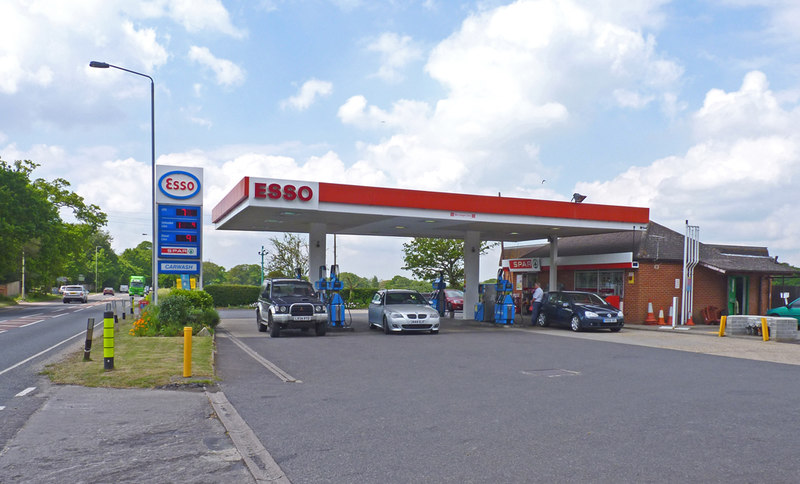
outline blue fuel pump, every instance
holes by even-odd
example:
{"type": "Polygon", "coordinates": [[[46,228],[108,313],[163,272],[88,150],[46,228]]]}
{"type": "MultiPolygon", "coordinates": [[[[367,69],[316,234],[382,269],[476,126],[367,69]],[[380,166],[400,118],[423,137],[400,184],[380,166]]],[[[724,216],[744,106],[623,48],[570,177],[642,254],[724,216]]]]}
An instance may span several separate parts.
{"type": "Polygon", "coordinates": [[[446,297],[445,292],[446,284],[444,280],[443,272],[440,272],[438,277],[432,284],[432,288],[434,291],[433,297],[431,303],[433,308],[436,309],[440,316],[444,316],[446,309],[446,297]]]}
{"type": "Polygon", "coordinates": [[[328,316],[328,323],[331,328],[348,329],[352,329],[345,319],[345,306],[344,301],[339,293],[343,287],[342,281],[338,278],[338,265],[332,265],[330,269],[330,273],[328,278],[326,278],[326,266],[320,266],[320,278],[315,284],[316,289],[321,292],[321,300],[325,303],[328,316]]]}
{"type": "Polygon", "coordinates": [[[496,286],[497,297],[494,310],[494,322],[497,324],[503,324],[514,325],[515,307],[511,293],[513,288],[511,282],[503,277],[503,272],[502,268],[498,270],[496,286]]]}

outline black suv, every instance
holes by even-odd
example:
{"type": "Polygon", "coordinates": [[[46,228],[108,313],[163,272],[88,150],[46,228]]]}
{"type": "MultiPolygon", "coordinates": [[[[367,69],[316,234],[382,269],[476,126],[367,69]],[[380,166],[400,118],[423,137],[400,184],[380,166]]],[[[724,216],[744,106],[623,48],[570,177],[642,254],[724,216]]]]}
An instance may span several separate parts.
{"type": "Polygon", "coordinates": [[[262,284],[258,301],[256,307],[256,316],[258,331],[263,332],[269,330],[270,336],[274,338],[279,337],[281,331],[287,329],[299,329],[306,332],[311,328],[315,328],[316,335],[323,337],[326,333],[328,319],[325,307],[316,294],[311,283],[298,279],[285,279],[266,279],[262,284]]]}

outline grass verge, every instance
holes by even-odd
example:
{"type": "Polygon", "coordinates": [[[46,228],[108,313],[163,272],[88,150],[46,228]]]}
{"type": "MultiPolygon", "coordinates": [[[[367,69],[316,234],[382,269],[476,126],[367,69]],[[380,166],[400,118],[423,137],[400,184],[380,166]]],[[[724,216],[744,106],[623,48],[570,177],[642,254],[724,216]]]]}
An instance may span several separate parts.
{"type": "Polygon", "coordinates": [[[215,383],[213,364],[213,338],[193,336],[192,341],[192,377],[183,378],[183,337],[133,337],[129,333],[133,320],[118,320],[115,333],[114,370],[104,371],[102,325],[95,329],[91,355],[92,361],[83,362],[83,350],[70,354],[60,362],[49,365],[43,371],[54,383],[78,385],[92,387],[128,388],[151,388],[186,385],[206,385],[215,383]]]}

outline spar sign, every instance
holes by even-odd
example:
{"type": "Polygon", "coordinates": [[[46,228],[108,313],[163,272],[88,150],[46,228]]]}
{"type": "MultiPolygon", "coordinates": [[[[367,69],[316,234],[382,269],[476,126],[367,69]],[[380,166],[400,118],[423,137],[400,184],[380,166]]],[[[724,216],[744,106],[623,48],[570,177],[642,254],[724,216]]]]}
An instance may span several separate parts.
{"type": "Polygon", "coordinates": [[[515,271],[524,272],[540,272],[540,258],[529,258],[527,259],[509,259],[508,264],[509,270],[513,272],[515,271]]]}

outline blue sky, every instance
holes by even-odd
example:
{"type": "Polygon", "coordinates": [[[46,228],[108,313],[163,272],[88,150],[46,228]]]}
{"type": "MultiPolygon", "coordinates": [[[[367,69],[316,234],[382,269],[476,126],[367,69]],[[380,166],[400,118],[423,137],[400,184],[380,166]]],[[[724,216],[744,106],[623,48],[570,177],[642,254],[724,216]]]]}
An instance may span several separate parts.
{"type": "MultiPolygon", "coordinates": [[[[135,246],[150,234],[149,81],[123,72],[88,68],[89,60],[103,61],[152,75],[156,84],[156,156],[159,164],[204,167],[206,213],[244,175],[549,199],[568,201],[574,191],[588,194],[587,202],[650,207],[652,220],[682,232],[685,220],[700,227],[701,242],[767,246],[780,260],[800,265],[797,186],[800,181],[800,62],[800,6],[793,0],[641,1],[614,0],[448,1],[270,0],[35,1],[5,0],[0,5],[5,28],[0,57],[0,156],[3,160],[30,159],[42,165],[34,176],[69,179],[74,190],[106,211],[116,250],[135,246]]],[[[385,278],[402,272],[401,239],[339,237],[338,261],[342,270],[385,278]]],[[[207,218],[203,258],[225,266],[260,262],[259,250],[273,234],[215,231],[207,218]]],[[[494,276],[497,252],[482,259],[482,277],[494,276]]]]}

